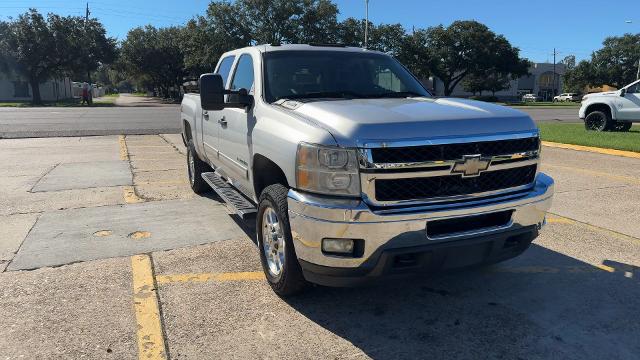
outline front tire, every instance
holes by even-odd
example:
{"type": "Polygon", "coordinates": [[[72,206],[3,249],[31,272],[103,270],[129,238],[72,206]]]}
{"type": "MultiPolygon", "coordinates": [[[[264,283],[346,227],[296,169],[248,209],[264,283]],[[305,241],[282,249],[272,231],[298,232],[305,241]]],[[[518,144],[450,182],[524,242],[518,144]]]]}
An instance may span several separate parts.
{"type": "Polygon", "coordinates": [[[257,237],[263,271],[269,284],[275,293],[283,297],[291,296],[301,292],[308,284],[305,280],[295,252],[288,216],[287,195],[288,189],[280,184],[275,184],[264,189],[260,196],[257,217],[257,237]]]}
{"type": "Polygon", "coordinates": [[[586,130],[599,131],[608,131],[613,127],[613,123],[608,114],[604,112],[600,111],[593,111],[586,116],[585,121],[585,126],[586,130]]]}
{"type": "Polygon", "coordinates": [[[201,194],[212,190],[202,177],[202,173],[206,172],[211,171],[210,167],[203,161],[198,156],[194,145],[193,140],[189,140],[187,147],[187,164],[189,183],[193,191],[197,194],[201,194]]]}

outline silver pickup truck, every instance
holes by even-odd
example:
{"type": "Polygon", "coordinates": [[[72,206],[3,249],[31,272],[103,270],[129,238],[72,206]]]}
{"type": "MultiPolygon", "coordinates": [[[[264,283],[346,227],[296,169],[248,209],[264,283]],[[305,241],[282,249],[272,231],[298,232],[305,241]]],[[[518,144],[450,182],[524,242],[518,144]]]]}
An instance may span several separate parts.
{"type": "Polygon", "coordinates": [[[356,48],[321,45],[261,45],[231,51],[222,56],[214,73],[200,76],[199,94],[185,94],[180,115],[186,145],[190,185],[197,194],[213,189],[244,219],[255,216],[258,247],[266,278],[276,293],[284,297],[301,291],[308,282],[332,286],[349,286],[385,275],[424,272],[495,263],[521,254],[539,234],[552,200],[554,181],[540,171],[540,143],[538,130],[529,116],[513,109],[470,100],[433,97],[400,62],[383,53],[356,48]]]}

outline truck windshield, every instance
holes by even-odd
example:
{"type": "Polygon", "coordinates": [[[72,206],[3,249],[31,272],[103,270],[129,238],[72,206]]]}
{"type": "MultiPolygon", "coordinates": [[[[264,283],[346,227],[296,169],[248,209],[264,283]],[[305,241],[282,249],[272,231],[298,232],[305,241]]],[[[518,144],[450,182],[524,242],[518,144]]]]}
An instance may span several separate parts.
{"type": "Polygon", "coordinates": [[[338,51],[277,51],[264,54],[265,84],[265,100],[270,103],[282,99],[359,98],[373,98],[396,97],[430,96],[426,89],[396,60],[392,57],[379,54],[338,51]]]}

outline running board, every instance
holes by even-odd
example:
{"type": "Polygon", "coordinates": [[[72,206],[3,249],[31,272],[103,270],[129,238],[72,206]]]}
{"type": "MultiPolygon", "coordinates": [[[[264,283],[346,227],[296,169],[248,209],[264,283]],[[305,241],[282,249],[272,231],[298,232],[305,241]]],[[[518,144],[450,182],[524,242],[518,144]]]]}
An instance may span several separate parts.
{"type": "Polygon", "coordinates": [[[256,215],[257,210],[255,206],[237,190],[234,188],[226,181],[214,172],[202,173],[202,177],[211,187],[229,206],[233,208],[238,216],[244,220],[245,220],[256,215]]]}

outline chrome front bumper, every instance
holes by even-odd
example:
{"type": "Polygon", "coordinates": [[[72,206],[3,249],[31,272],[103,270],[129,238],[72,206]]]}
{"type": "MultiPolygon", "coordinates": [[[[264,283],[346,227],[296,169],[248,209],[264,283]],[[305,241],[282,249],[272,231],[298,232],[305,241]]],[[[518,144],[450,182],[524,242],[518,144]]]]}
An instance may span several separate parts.
{"type": "Polygon", "coordinates": [[[313,195],[290,190],[288,196],[289,217],[296,255],[303,262],[325,267],[350,269],[359,267],[373,255],[381,250],[397,249],[465,240],[485,236],[489,237],[498,234],[534,226],[539,228],[544,225],[545,215],[551,204],[554,188],[553,179],[540,172],[532,189],[516,198],[505,199],[471,205],[446,208],[442,207],[428,210],[390,213],[373,211],[367,204],[360,200],[345,200],[313,195]],[[513,210],[511,222],[499,228],[489,228],[463,233],[453,233],[430,240],[425,233],[428,221],[491,213],[504,210],[513,210]],[[322,238],[339,238],[364,239],[364,256],[356,258],[348,258],[324,254],[321,249],[322,238]]]}

